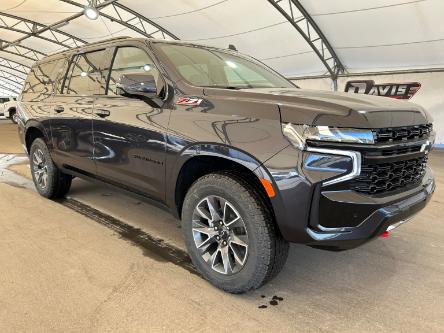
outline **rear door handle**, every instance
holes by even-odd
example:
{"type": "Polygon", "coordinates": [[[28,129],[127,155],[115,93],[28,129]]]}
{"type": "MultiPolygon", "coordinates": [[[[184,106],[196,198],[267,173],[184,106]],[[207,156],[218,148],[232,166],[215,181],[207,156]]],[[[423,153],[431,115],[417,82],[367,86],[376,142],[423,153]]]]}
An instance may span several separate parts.
{"type": "Polygon", "coordinates": [[[54,106],[54,110],[57,114],[58,113],[64,112],[64,107],[62,106],[56,106],[55,108],[54,106]]]}
{"type": "Polygon", "coordinates": [[[99,109],[95,111],[95,114],[100,117],[102,118],[106,118],[106,117],[110,116],[110,112],[109,110],[99,109]]]}

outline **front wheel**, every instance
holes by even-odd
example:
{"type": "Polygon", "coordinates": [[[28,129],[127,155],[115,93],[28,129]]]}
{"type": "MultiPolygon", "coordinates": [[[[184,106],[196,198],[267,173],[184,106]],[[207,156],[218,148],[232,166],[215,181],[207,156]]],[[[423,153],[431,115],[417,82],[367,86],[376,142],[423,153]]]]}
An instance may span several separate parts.
{"type": "Polygon", "coordinates": [[[241,293],[260,287],[278,274],[285,264],[288,255],[289,245],[281,236],[273,220],[271,213],[264,200],[253,187],[246,180],[234,174],[224,173],[212,173],[201,178],[193,184],[186,196],[183,207],[183,218],[182,225],[186,243],[190,256],[196,268],[207,280],[220,289],[233,293],[241,293]]]}
{"type": "Polygon", "coordinates": [[[36,188],[40,195],[52,199],[63,197],[69,190],[71,186],[72,177],[61,172],[57,167],[52,160],[48,149],[43,139],[37,138],[32,143],[30,151],[30,164],[33,180],[36,188]]]}

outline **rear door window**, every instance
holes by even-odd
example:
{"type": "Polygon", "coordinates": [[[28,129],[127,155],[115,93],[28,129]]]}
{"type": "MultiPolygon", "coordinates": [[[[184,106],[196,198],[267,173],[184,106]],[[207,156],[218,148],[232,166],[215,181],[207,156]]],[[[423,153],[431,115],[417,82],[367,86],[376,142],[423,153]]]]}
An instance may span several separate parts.
{"type": "Polygon", "coordinates": [[[102,63],[106,55],[106,50],[100,50],[76,55],[73,57],[64,86],[63,93],[68,94],[88,95],[105,94],[105,88],[102,81],[101,72],[102,63]]]}

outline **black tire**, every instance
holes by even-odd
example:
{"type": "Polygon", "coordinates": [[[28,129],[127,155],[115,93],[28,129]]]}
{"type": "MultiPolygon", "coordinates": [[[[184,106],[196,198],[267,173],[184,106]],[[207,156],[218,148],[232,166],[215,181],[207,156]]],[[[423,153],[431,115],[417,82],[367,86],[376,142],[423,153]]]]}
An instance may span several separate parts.
{"type": "Polygon", "coordinates": [[[32,143],[30,151],[30,164],[33,180],[38,193],[42,196],[51,199],[62,198],[67,194],[71,187],[72,177],[61,172],[52,161],[49,151],[45,143],[41,138],[37,138],[32,143]],[[46,170],[47,178],[45,187],[37,174],[37,170],[46,170]],[[38,163],[39,159],[43,159],[42,163],[38,163]],[[36,158],[36,153],[40,157],[36,158]]]}
{"type": "Polygon", "coordinates": [[[16,113],[16,110],[11,110],[9,113],[9,117],[11,121],[15,124],[17,124],[17,121],[15,117],[16,113]]]}
{"type": "Polygon", "coordinates": [[[223,172],[209,174],[197,180],[190,188],[185,198],[182,213],[182,226],[187,248],[193,263],[202,276],[215,286],[230,293],[243,293],[260,287],[278,274],[284,266],[288,256],[289,244],[282,237],[275,223],[269,208],[263,198],[247,180],[234,173],[227,173],[223,172]],[[196,218],[196,207],[203,202],[209,196],[215,196],[225,199],[235,208],[242,218],[248,237],[248,252],[242,268],[238,271],[229,275],[224,274],[213,269],[204,259],[199,251],[194,237],[193,228],[196,218]]]}

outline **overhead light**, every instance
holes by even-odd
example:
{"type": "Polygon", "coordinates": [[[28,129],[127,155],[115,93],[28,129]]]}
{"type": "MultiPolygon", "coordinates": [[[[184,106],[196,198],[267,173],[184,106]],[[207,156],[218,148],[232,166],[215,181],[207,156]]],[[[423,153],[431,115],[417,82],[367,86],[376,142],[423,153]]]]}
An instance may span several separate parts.
{"type": "Polygon", "coordinates": [[[91,6],[86,6],[84,9],[84,14],[88,19],[92,20],[96,20],[99,16],[99,12],[95,7],[91,6]]]}

